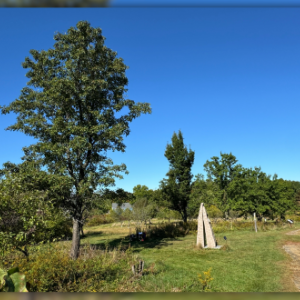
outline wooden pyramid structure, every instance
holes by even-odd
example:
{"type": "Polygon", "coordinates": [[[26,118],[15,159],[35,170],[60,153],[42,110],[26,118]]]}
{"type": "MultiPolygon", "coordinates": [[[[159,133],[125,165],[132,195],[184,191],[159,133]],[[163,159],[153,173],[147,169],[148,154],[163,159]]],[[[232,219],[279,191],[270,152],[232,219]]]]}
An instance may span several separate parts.
{"type": "Polygon", "coordinates": [[[213,232],[212,227],[205,208],[204,203],[201,203],[199,212],[198,221],[197,245],[197,246],[201,246],[200,245],[204,248],[210,248],[219,249],[220,247],[221,246],[217,246],[217,243],[213,232]]]}

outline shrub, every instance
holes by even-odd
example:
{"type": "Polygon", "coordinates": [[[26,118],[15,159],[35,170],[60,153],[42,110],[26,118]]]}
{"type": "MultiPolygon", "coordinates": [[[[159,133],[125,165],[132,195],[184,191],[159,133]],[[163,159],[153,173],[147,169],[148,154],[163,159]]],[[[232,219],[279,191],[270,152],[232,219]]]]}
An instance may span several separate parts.
{"type": "Polygon", "coordinates": [[[137,263],[138,258],[131,255],[123,251],[119,251],[115,249],[112,251],[105,251],[94,249],[87,245],[81,247],[79,258],[75,261],[70,258],[68,248],[61,244],[52,245],[48,244],[32,255],[28,262],[23,256],[16,253],[6,258],[1,264],[5,264],[11,267],[19,267],[20,271],[25,275],[29,284],[28,287],[29,292],[88,292],[95,291],[99,292],[108,291],[114,291],[117,283],[122,278],[129,278],[131,275],[131,265],[137,263]]]}
{"type": "Polygon", "coordinates": [[[187,235],[190,231],[194,231],[197,230],[197,223],[193,221],[191,221],[186,223],[182,222],[163,224],[149,228],[147,231],[147,237],[156,238],[170,238],[183,237],[187,235]]]}
{"type": "Polygon", "coordinates": [[[300,216],[295,214],[293,215],[288,215],[287,214],[286,219],[291,219],[296,222],[300,222],[300,216]]]}
{"type": "Polygon", "coordinates": [[[183,238],[185,235],[185,231],[183,227],[181,226],[176,226],[175,224],[169,223],[168,224],[156,226],[151,228],[147,231],[147,237],[152,238],[174,238],[182,236],[183,238]]]}
{"type": "Polygon", "coordinates": [[[253,222],[233,222],[233,223],[229,221],[223,221],[212,225],[212,230],[213,228],[214,233],[220,233],[232,230],[232,231],[239,230],[254,230],[254,226],[253,222]]]}

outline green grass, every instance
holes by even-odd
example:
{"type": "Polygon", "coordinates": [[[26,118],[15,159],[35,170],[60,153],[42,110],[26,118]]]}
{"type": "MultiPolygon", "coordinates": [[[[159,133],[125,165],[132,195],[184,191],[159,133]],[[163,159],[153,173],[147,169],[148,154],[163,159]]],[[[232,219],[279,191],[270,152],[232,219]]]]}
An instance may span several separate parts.
{"type": "MultiPolygon", "coordinates": [[[[145,242],[130,242],[126,237],[131,232],[126,223],[123,227],[107,224],[84,229],[86,237],[81,239],[82,248],[80,257],[76,262],[72,262],[68,257],[71,242],[58,242],[47,245],[40,251],[33,255],[30,262],[26,262],[21,255],[13,256],[0,263],[0,267],[12,267],[17,265],[21,266],[20,270],[25,272],[32,285],[33,291],[63,291],[70,292],[83,291],[120,292],[197,292],[202,290],[202,286],[198,279],[198,275],[211,269],[212,280],[209,287],[210,291],[221,292],[281,292],[286,291],[293,292],[297,291],[292,282],[289,270],[290,258],[282,248],[286,241],[300,242],[300,236],[291,236],[284,233],[300,228],[300,224],[296,224],[291,228],[287,227],[275,229],[271,223],[268,231],[259,230],[256,234],[251,227],[241,227],[239,231],[234,225],[230,231],[231,224],[225,223],[219,224],[215,227],[219,233],[215,233],[218,244],[225,245],[224,235],[226,235],[228,250],[197,249],[195,245],[196,241],[196,232],[192,232],[184,237],[174,238],[150,238],[145,242]],[[137,263],[142,258],[145,262],[144,276],[134,277],[131,271],[131,265],[137,263]],[[97,249],[92,251],[89,245],[94,245],[97,249]],[[37,284],[33,279],[40,279],[37,284]]],[[[132,234],[135,228],[131,227],[132,234]]]]}
{"type": "MultiPolygon", "coordinates": [[[[230,251],[202,249],[195,249],[196,235],[188,235],[182,238],[172,239],[168,238],[148,240],[148,242],[139,242],[131,243],[131,250],[144,260],[146,269],[152,266],[152,272],[149,272],[139,280],[121,291],[147,291],[168,292],[176,290],[194,292],[201,290],[201,285],[197,278],[198,274],[212,267],[212,275],[211,290],[221,292],[279,292],[286,291],[292,287],[283,279],[288,276],[287,263],[289,259],[282,248],[284,241],[289,240],[300,241],[300,236],[285,236],[286,232],[300,228],[297,224],[293,229],[287,228],[263,232],[245,231],[229,231],[215,235],[220,244],[227,244],[222,236],[226,235],[230,251]]],[[[112,227],[105,225],[96,228],[103,231],[98,235],[88,235],[81,243],[88,242],[92,244],[103,245],[105,240],[108,246],[115,247],[130,230],[123,228],[115,228],[111,234],[112,227]]],[[[123,239],[123,246],[130,242],[123,239]]]]}

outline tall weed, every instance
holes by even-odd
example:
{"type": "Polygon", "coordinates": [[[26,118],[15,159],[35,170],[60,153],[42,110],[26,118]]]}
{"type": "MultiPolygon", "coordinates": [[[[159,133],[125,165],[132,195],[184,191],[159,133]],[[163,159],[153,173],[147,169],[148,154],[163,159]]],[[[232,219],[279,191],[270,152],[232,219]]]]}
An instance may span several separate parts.
{"type": "Polygon", "coordinates": [[[123,279],[131,276],[131,265],[137,262],[138,258],[123,251],[119,251],[115,248],[113,251],[101,250],[85,245],[81,247],[79,258],[74,261],[69,256],[69,247],[67,248],[61,244],[49,245],[44,247],[32,255],[28,262],[22,255],[16,254],[6,258],[3,263],[4,268],[18,267],[25,276],[29,284],[29,292],[89,292],[94,291],[99,292],[115,290],[118,282],[123,279]]]}

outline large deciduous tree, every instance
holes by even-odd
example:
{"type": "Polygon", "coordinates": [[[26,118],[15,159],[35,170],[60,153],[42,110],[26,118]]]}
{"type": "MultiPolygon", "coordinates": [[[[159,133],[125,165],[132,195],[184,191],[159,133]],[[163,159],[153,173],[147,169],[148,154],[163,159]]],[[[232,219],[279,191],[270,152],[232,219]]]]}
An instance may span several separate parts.
{"type": "Polygon", "coordinates": [[[170,168],[168,174],[167,172],[168,179],[164,179],[160,182],[160,186],[163,191],[167,197],[171,204],[170,208],[175,210],[179,212],[184,222],[187,222],[187,206],[189,201],[191,190],[191,181],[193,176],[191,173],[191,168],[194,162],[194,152],[190,150],[188,151],[183,142],[183,137],[180,129],[178,135],[174,132],[172,139],[172,144],[167,145],[165,153],[165,157],[169,160],[170,168]]]}
{"type": "Polygon", "coordinates": [[[256,213],[258,217],[263,214],[270,209],[270,200],[266,192],[268,184],[270,180],[270,176],[268,176],[259,168],[255,167],[254,169],[243,168],[239,174],[231,181],[227,189],[227,192],[229,197],[230,207],[234,210],[242,211],[244,215],[256,213]]]}
{"type": "Polygon", "coordinates": [[[201,203],[204,203],[207,208],[212,205],[217,205],[219,201],[218,201],[220,197],[220,190],[218,185],[213,181],[209,179],[205,180],[204,181],[204,176],[201,174],[197,174],[195,179],[192,183],[191,187],[192,187],[190,198],[188,206],[188,214],[189,218],[197,218],[197,217],[199,213],[199,208],[201,203]]]}
{"type": "Polygon", "coordinates": [[[218,203],[218,208],[225,213],[226,218],[228,217],[229,209],[230,209],[228,196],[227,191],[228,186],[233,179],[238,175],[242,167],[240,164],[236,164],[238,161],[235,156],[230,153],[228,154],[220,152],[221,158],[215,156],[211,157],[211,161],[207,160],[204,166],[205,171],[207,172],[207,176],[209,180],[213,180],[219,187],[221,191],[218,203]]]}
{"type": "Polygon", "coordinates": [[[136,103],[123,97],[128,81],[125,72],[128,67],[124,64],[122,58],[117,58],[117,53],[106,47],[100,28],[94,28],[86,21],[79,21],[76,28],[72,27],[65,34],[57,33],[54,37],[55,43],[53,49],[39,51],[35,50],[29,50],[34,59],[26,57],[23,67],[29,70],[26,76],[30,79],[26,87],[22,89],[20,97],[7,107],[1,106],[2,114],[6,114],[12,111],[19,114],[17,123],[7,128],[7,130],[18,130],[39,140],[37,144],[23,148],[25,155],[22,159],[29,160],[34,160],[40,157],[42,166],[47,166],[49,173],[64,175],[71,178],[74,189],[74,195],[70,210],[73,220],[73,231],[72,246],[70,254],[73,259],[78,258],[80,243],[80,225],[85,210],[89,209],[91,196],[97,185],[114,185],[114,177],[124,178],[118,173],[124,171],[127,175],[126,164],[114,165],[111,159],[107,158],[107,150],[126,152],[122,136],[130,133],[128,123],[143,113],[152,113],[149,103],[136,103]],[[129,113],[118,118],[114,114],[127,105],[129,113]]]}
{"type": "Polygon", "coordinates": [[[278,178],[276,173],[271,180],[271,176],[261,171],[261,168],[256,167],[253,169],[244,168],[230,183],[227,190],[231,203],[231,207],[235,210],[241,211],[245,214],[249,213],[251,214],[255,212],[258,217],[269,216],[273,219],[279,215],[283,220],[287,211],[295,208],[295,204],[294,191],[290,183],[278,178]]]}
{"type": "Polygon", "coordinates": [[[267,190],[267,194],[270,200],[270,207],[271,217],[278,216],[282,219],[285,219],[286,212],[290,210],[296,210],[297,204],[295,197],[294,190],[291,183],[282,179],[282,178],[278,179],[278,175],[277,177],[276,173],[272,180],[270,180],[267,190]]]}

